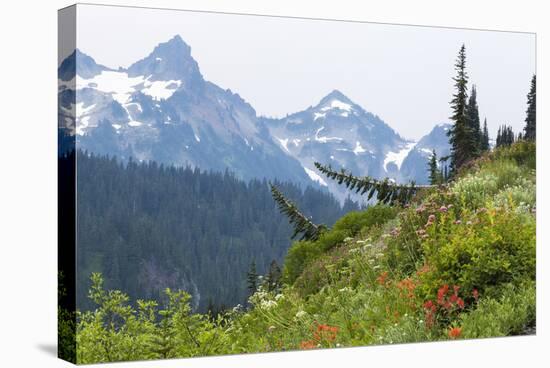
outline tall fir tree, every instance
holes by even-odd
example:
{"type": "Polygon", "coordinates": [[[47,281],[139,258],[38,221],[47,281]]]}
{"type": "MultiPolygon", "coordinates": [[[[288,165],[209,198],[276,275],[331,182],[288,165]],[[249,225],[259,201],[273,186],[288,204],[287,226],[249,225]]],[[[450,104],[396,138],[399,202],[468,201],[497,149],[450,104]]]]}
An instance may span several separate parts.
{"type": "Polygon", "coordinates": [[[485,117],[483,127],[481,145],[481,151],[488,151],[490,148],[489,139],[489,135],[487,123],[487,119],[485,117]]]}
{"type": "Polygon", "coordinates": [[[524,128],[524,133],[523,138],[526,140],[536,140],[536,75],[533,75],[531,83],[531,87],[529,92],[527,96],[527,100],[528,107],[526,113],[526,118],[525,120],[526,124],[524,128]]]}
{"type": "Polygon", "coordinates": [[[475,85],[472,85],[471,91],[466,108],[466,113],[468,124],[468,128],[470,129],[471,139],[473,140],[477,151],[473,152],[473,156],[478,156],[481,151],[482,135],[479,113],[479,110],[477,102],[477,89],[475,85]]]}
{"type": "Polygon", "coordinates": [[[282,272],[276,260],[272,260],[270,264],[269,270],[265,278],[265,284],[268,291],[278,291],[281,285],[281,278],[282,272]]]}
{"type": "Polygon", "coordinates": [[[432,185],[436,185],[441,183],[442,176],[441,172],[438,168],[438,164],[437,155],[435,149],[432,152],[432,154],[428,163],[429,176],[430,184],[432,185]]]}
{"type": "Polygon", "coordinates": [[[451,103],[453,114],[450,119],[453,121],[453,125],[447,133],[451,147],[450,175],[454,176],[459,168],[470,160],[475,157],[477,150],[477,144],[471,130],[468,122],[467,109],[468,94],[467,89],[468,76],[466,70],[466,49],[464,43],[460,49],[455,66],[457,74],[453,79],[455,83],[456,92],[453,96],[451,103]]]}
{"type": "Polygon", "coordinates": [[[254,294],[256,292],[257,288],[257,281],[258,277],[255,260],[250,263],[249,269],[247,273],[247,288],[250,295],[254,294]]]}
{"type": "Polygon", "coordinates": [[[496,143],[496,147],[507,146],[513,144],[515,140],[515,136],[512,127],[505,124],[498,128],[499,129],[497,133],[496,143]]]}

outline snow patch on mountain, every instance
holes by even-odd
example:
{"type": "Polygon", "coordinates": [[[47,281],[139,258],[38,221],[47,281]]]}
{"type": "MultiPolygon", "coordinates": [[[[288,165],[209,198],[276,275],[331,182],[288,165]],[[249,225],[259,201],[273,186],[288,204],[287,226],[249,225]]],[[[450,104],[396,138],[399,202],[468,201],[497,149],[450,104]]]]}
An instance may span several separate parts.
{"type": "Polygon", "coordinates": [[[157,81],[150,82],[148,79],[144,81],[144,87],[141,92],[152,97],[154,100],[159,101],[163,99],[167,99],[173,95],[173,94],[183,83],[179,80],[157,81]]]}
{"type": "Polygon", "coordinates": [[[284,139],[278,138],[276,136],[276,138],[280,144],[284,149],[287,153],[291,153],[290,152],[288,148],[288,144],[289,140],[288,138],[284,139]]]}
{"type": "Polygon", "coordinates": [[[327,111],[332,109],[336,109],[343,110],[349,112],[353,109],[352,108],[351,104],[346,103],[339,100],[332,100],[328,106],[321,107],[321,111],[327,111]]]}
{"type": "Polygon", "coordinates": [[[361,153],[367,152],[367,150],[362,147],[360,142],[358,141],[357,140],[356,145],[353,151],[354,154],[357,155],[361,153]]]}
{"type": "Polygon", "coordinates": [[[327,113],[324,113],[314,112],[314,119],[312,120],[316,121],[316,120],[321,118],[325,118],[326,114],[327,113]]]}
{"type": "Polygon", "coordinates": [[[344,139],[337,137],[320,137],[319,134],[321,131],[325,129],[325,127],[323,126],[316,131],[315,136],[315,140],[322,143],[326,143],[331,141],[340,142],[344,139]]]}
{"type": "Polygon", "coordinates": [[[311,179],[312,180],[317,182],[321,185],[327,187],[328,185],[323,179],[323,178],[314,171],[305,167],[304,168],[304,169],[307,174],[311,179]]]}
{"type": "Polygon", "coordinates": [[[114,100],[122,104],[128,103],[132,94],[138,91],[153,98],[153,100],[158,101],[171,97],[176,90],[181,87],[182,81],[178,80],[156,81],[150,81],[150,76],[146,78],[142,76],[130,77],[127,72],[105,70],[89,79],[85,79],[77,75],[76,80],[76,86],[77,90],[85,88],[92,88],[105,93],[111,94],[114,100]]]}
{"type": "Polygon", "coordinates": [[[386,154],[383,165],[385,171],[388,171],[387,165],[392,162],[396,165],[399,170],[404,159],[406,158],[409,153],[415,146],[417,142],[408,142],[405,147],[398,151],[391,151],[386,154]]]}

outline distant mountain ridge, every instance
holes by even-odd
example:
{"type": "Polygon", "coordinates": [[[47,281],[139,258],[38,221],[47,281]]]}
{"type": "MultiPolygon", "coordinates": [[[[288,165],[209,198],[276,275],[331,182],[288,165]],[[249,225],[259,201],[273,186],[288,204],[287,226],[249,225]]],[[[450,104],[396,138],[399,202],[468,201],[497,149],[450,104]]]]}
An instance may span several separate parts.
{"type": "Polygon", "coordinates": [[[113,69],[96,63],[93,58],[76,49],[59,67],[59,115],[60,139],[75,136],[78,148],[102,154],[114,155],[124,160],[132,157],[140,161],[152,160],[167,164],[186,165],[217,171],[230,170],[242,179],[261,178],[288,180],[304,185],[314,185],[327,188],[342,200],[346,195],[343,190],[319,175],[312,163],[317,161],[348,169],[359,175],[367,175],[379,178],[387,176],[397,181],[415,180],[420,183],[427,181],[427,173],[422,173],[426,158],[424,154],[427,149],[445,152],[443,132],[437,127],[417,144],[403,138],[379,117],[367,111],[337,90],[332,91],[316,105],[277,120],[258,116],[253,107],[237,94],[219,87],[203,78],[198,65],[191,55],[191,49],[179,35],[157,46],[149,55],[126,68],[113,69]]]}

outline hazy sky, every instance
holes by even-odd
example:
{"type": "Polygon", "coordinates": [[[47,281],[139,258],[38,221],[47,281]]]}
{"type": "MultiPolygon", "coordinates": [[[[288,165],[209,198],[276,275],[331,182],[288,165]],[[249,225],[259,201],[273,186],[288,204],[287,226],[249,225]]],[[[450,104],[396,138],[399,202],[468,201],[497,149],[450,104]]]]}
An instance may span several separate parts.
{"type": "Polygon", "coordinates": [[[468,30],[268,17],[86,5],[79,5],[77,23],[77,47],[100,63],[110,67],[127,66],[149,54],[156,45],[178,34],[188,43],[205,79],[238,93],[254,107],[259,115],[278,117],[301,110],[315,104],[333,89],[337,89],[367,110],[379,116],[405,138],[417,139],[427,133],[436,124],[448,121],[453,90],[454,63],[461,44],[465,43],[467,50],[467,69],[471,83],[476,83],[481,118],[487,118],[493,139],[499,124],[511,124],[516,132],[523,128],[530,80],[535,71],[535,34],[468,30]]]}

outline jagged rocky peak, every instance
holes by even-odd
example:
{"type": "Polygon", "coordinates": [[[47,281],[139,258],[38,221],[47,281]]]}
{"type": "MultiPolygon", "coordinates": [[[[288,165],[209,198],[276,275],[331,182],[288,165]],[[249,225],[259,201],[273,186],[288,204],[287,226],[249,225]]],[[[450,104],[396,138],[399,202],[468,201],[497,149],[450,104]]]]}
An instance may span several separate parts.
{"type": "Polygon", "coordinates": [[[335,89],[327,95],[321,99],[318,105],[314,107],[314,111],[318,114],[317,117],[321,117],[322,114],[329,112],[336,112],[345,117],[356,108],[356,104],[352,101],[340,91],[335,89]]]}
{"type": "Polygon", "coordinates": [[[94,59],[77,48],[67,57],[62,62],[58,69],[58,78],[64,81],[70,81],[78,73],[79,76],[85,79],[93,78],[95,76],[105,70],[110,70],[107,67],[97,64],[94,59]]]}
{"type": "Polygon", "coordinates": [[[197,63],[191,55],[191,47],[183,41],[183,40],[178,34],[166,42],[158,44],[148,56],[131,65],[128,69],[128,74],[130,77],[141,76],[150,76],[149,80],[180,80],[188,82],[202,81],[202,76],[197,63]]]}

